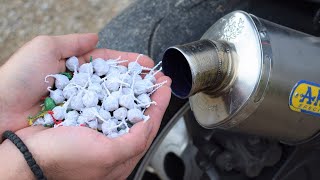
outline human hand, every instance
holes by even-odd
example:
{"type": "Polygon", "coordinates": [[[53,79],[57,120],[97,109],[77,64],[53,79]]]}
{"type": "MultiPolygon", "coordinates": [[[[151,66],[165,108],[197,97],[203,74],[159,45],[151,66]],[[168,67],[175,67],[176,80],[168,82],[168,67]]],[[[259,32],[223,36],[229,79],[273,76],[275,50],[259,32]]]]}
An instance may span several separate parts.
{"type": "Polygon", "coordinates": [[[28,126],[27,117],[30,115],[34,115],[40,110],[41,98],[42,97],[47,94],[47,87],[53,85],[53,80],[48,84],[44,82],[45,76],[49,74],[56,74],[65,71],[65,58],[75,55],[76,56],[80,56],[95,48],[98,38],[96,34],[71,34],[73,35],[55,36],[39,36],[27,43],[14,54],[0,69],[1,80],[0,83],[0,135],[6,130],[14,131],[28,126]]]}
{"type": "MultiPolygon", "coordinates": [[[[82,127],[62,127],[51,129],[45,129],[42,127],[31,127],[20,130],[17,133],[26,144],[34,156],[39,165],[43,168],[45,175],[50,178],[63,179],[124,179],[129,175],[137,163],[147,150],[155,136],[158,130],[164,113],[169,103],[171,92],[170,88],[171,80],[160,72],[156,76],[157,82],[162,82],[166,80],[169,81],[154,93],[150,98],[158,104],[153,105],[144,113],[150,116],[150,120],[145,123],[140,121],[131,128],[129,133],[114,139],[110,139],[98,132],[88,128],[82,127]]],[[[121,56],[121,59],[126,59],[133,61],[137,58],[138,54],[134,53],[126,53],[104,49],[96,49],[78,58],[82,63],[89,60],[90,55],[94,58],[100,57],[106,59],[115,59],[121,56]]],[[[152,60],[145,56],[141,56],[138,63],[151,68],[154,64],[152,60]]]]}

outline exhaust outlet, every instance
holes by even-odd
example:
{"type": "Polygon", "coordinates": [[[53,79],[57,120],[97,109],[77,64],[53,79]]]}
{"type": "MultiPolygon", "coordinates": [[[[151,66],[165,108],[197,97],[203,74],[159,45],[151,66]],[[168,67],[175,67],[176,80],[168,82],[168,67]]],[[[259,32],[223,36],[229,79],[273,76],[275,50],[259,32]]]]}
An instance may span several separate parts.
{"type": "Polygon", "coordinates": [[[222,43],[215,42],[204,39],[183,45],[171,47],[165,51],[162,62],[164,73],[172,78],[172,92],[178,97],[184,99],[189,97],[197,93],[202,92],[212,96],[216,96],[220,94],[225,87],[230,83],[231,72],[231,61],[229,51],[222,43]]]}
{"type": "Polygon", "coordinates": [[[305,142],[317,135],[320,130],[320,82],[319,73],[320,39],[273,23],[259,18],[242,11],[234,11],[220,19],[204,34],[200,40],[187,44],[170,47],[165,52],[163,58],[163,72],[172,78],[172,90],[175,95],[181,98],[189,98],[190,105],[195,117],[199,124],[206,128],[219,128],[251,134],[274,138],[289,144],[296,144],[305,142]]]}

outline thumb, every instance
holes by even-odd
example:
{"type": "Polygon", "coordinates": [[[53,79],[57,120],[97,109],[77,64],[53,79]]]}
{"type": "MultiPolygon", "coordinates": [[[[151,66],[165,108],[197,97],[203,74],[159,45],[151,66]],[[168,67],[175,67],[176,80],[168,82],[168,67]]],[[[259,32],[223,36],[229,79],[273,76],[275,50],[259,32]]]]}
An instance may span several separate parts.
{"type": "Polygon", "coordinates": [[[66,58],[72,56],[77,56],[82,55],[86,53],[95,48],[96,45],[98,41],[98,37],[97,34],[93,33],[88,33],[86,34],[73,34],[58,36],[53,36],[53,38],[55,45],[59,52],[62,58],[66,58]]]}

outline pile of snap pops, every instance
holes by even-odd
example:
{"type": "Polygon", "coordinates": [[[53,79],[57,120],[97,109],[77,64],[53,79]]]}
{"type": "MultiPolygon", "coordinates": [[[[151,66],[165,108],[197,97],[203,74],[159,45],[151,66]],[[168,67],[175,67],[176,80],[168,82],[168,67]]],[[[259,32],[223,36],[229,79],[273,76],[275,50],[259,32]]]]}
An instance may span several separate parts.
{"type": "Polygon", "coordinates": [[[151,100],[150,95],[163,85],[166,81],[156,84],[156,80],[155,76],[161,69],[156,70],[161,62],[152,68],[143,67],[138,62],[140,54],[134,62],[129,62],[127,67],[120,64],[128,60],[112,59],[106,60],[99,58],[92,60],[92,56],[89,63],[85,63],[80,66],[77,57],[73,56],[66,61],[66,66],[69,71],[61,74],[47,75],[44,81],[48,83],[47,79],[51,77],[55,79],[54,87],[47,87],[50,93],[49,97],[45,98],[42,110],[36,116],[28,118],[30,125],[43,125],[48,127],[71,126],[84,126],[95,129],[112,138],[127,133],[132,125],[138,122],[148,120],[149,116],[144,115],[145,110],[151,105],[157,103],[151,100]]]}

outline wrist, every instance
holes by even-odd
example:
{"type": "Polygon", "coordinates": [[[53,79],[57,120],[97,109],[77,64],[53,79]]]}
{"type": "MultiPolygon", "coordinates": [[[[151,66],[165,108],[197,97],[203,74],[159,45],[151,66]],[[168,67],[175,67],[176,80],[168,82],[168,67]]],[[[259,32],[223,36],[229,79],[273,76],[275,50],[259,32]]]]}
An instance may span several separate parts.
{"type": "MultiPolygon", "coordinates": [[[[56,171],[54,167],[57,167],[54,165],[55,159],[51,156],[52,152],[49,151],[50,148],[48,148],[49,144],[44,143],[40,143],[43,142],[40,138],[39,140],[37,134],[35,135],[29,136],[25,136],[21,134],[21,138],[27,147],[28,147],[29,151],[32,155],[36,162],[40,167],[42,169],[43,173],[47,178],[48,179],[53,179],[56,175],[56,171]]],[[[19,130],[17,133],[18,137],[20,134],[19,130]]]]}
{"type": "Polygon", "coordinates": [[[32,172],[22,154],[14,144],[8,140],[5,140],[0,146],[0,174],[3,179],[35,179],[35,177],[32,172]]]}

